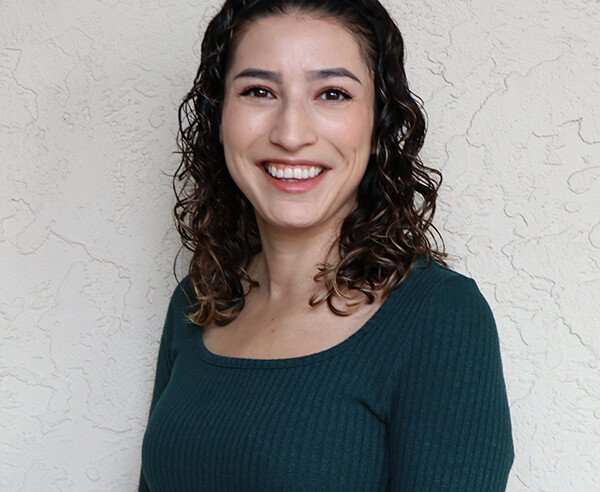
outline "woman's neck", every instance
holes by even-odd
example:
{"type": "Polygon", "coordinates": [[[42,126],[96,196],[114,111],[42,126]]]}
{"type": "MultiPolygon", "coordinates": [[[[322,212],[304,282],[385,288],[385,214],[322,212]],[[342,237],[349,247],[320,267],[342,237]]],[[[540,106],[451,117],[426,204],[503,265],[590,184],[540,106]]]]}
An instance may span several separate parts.
{"type": "Polygon", "coordinates": [[[319,292],[319,284],[315,284],[314,277],[318,272],[318,266],[327,260],[336,261],[330,257],[337,256],[337,248],[332,248],[337,236],[331,230],[315,231],[285,231],[260,227],[262,251],[253,258],[249,270],[251,277],[259,282],[262,297],[270,302],[285,302],[290,299],[296,299],[301,296],[307,299],[319,292]]]}

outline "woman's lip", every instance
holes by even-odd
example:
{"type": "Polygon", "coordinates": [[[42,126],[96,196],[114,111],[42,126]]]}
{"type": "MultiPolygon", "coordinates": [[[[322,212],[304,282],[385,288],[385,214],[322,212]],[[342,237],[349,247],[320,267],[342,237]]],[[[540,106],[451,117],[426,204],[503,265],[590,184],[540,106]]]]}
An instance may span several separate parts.
{"type": "Polygon", "coordinates": [[[270,160],[268,161],[261,161],[259,167],[262,171],[268,182],[272,184],[277,189],[286,193],[293,193],[295,194],[308,192],[315,188],[320,182],[329,169],[316,163],[308,161],[295,161],[295,166],[310,167],[321,167],[322,169],[320,173],[313,177],[303,179],[283,178],[278,178],[271,176],[267,170],[267,165],[282,165],[290,167],[294,167],[286,160],[284,165],[281,160],[275,161],[270,160]]]}
{"type": "Polygon", "coordinates": [[[276,159],[265,159],[258,161],[258,165],[264,166],[270,164],[276,165],[280,165],[292,167],[300,166],[307,167],[320,167],[326,170],[331,168],[322,162],[306,160],[288,159],[276,159]]]}

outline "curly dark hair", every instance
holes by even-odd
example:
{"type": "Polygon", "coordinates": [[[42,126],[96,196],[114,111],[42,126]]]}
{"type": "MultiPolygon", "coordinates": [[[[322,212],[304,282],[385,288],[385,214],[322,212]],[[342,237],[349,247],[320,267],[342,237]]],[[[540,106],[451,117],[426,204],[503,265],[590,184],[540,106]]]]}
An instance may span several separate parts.
{"type": "Polygon", "coordinates": [[[445,252],[438,245],[439,235],[432,224],[442,174],[423,165],[418,156],[426,131],[426,123],[420,100],[409,91],[404,68],[404,49],[401,34],[383,6],[376,0],[227,0],[208,26],[203,39],[200,64],[192,89],[184,99],[179,112],[179,143],[181,163],[173,178],[177,200],[174,211],[183,245],[194,253],[189,268],[189,282],[196,297],[191,321],[200,325],[211,323],[226,325],[242,311],[248,291],[259,284],[247,272],[251,258],[261,250],[260,237],[252,205],[236,186],[227,169],[219,136],[225,76],[238,40],[250,23],[266,16],[298,12],[337,20],[355,36],[361,48],[361,53],[374,78],[375,90],[374,148],[358,190],[357,206],[344,220],[337,240],[331,248],[337,248],[339,262],[321,264],[314,280],[324,284],[324,294],[309,300],[311,306],[326,302],[334,314],[345,315],[353,313],[359,304],[348,302],[348,294],[353,291],[363,293],[365,302],[372,303],[377,296],[385,296],[403,282],[419,257],[432,258],[444,263],[445,252]],[[346,308],[340,309],[340,300],[346,308]]]}

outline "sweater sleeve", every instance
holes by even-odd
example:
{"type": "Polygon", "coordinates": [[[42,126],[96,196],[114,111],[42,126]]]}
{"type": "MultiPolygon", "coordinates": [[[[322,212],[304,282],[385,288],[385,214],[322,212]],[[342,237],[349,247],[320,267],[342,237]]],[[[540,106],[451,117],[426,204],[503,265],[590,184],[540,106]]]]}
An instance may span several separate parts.
{"type": "MultiPolygon", "coordinates": [[[[172,345],[174,318],[177,310],[182,308],[178,304],[178,300],[180,288],[178,288],[173,295],[170,302],[159,347],[154,384],[153,394],[150,407],[149,418],[150,418],[155,407],[169,381],[173,362],[172,357],[172,345]]],[[[138,492],[150,492],[150,490],[144,476],[142,467],[139,484],[138,492]]]]}
{"type": "Polygon", "coordinates": [[[510,419],[496,327],[489,307],[473,281],[457,275],[437,285],[423,308],[414,334],[408,342],[407,360],[403,362],[399,381],[395,380],[394,401],[390,427],[390,491],[449,492],[489,492],[504,491],[514,455],[510,419]]]}

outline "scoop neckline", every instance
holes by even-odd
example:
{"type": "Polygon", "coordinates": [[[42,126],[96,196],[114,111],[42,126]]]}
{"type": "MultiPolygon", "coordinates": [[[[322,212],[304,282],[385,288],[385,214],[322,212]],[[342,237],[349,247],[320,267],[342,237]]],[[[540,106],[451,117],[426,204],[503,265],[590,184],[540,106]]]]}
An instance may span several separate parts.
{"type": "Polygon", "coordinates": [[[204,343],[202,333],[202,329],[198,330],[197,342],[196,346],[200,356],[204,361],[214,365],[229,367],[269,369],[270,368],[283,368],[306,365],[318,362],[334,356],[348,349],[354,345],[377,325],[379,321],[383,316],[390,299],[398,289],[390,293],[371,317],[356,331],[345,339],[329,348],[320,351],[305,355],[287,358],[255,358],[233,357],[220,355],[209,350],[204,343]]]}

